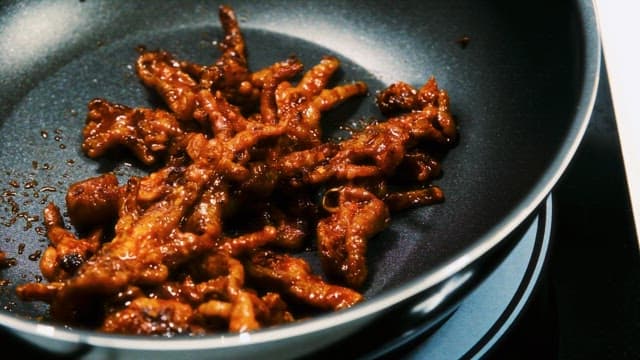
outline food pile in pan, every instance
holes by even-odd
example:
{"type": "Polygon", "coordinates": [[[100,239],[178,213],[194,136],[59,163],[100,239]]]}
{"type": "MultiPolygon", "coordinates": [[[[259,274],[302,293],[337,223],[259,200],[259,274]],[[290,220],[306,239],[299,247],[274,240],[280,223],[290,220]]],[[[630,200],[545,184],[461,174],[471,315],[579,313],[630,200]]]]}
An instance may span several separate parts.
{"type": "Polygon", "coordinates": [[[72,327],[90,328],[113,333],[158,335],[201,334],[224,331],[244,332],[305,318],[321,312],[345,309],[364,300],[362,289],[367,285],[367,243],[386,227],[394,213],[405,209],[444,201],[443,192],[430,181],[440,175],[439,161],[431,150],[445,151],[456,142],[457,129],[449,110],[448,94],[431,78],[418,89],[400,81],[376,93],[376,102],[385,119],[368,124],[342,140],[325,139],[321,130],[322,114],[350,98],[369,94],[364,82],[344,83],[328,89],[329,81],[340,65],[338,58],[327,56],[306,71],[297,57],[286,58],[256,72],[248,69],[245,42],[232,8],[222,5],[218,11],[225,37],[219,43],[221,55],[212,65],[201,65],[175,58],[168,51],[140,49],[135,69],[142,83],[165,100],[164,108],[132,108],[100,98],[90,101],[83,133],[82,151],[92,159],[125,149],[151,169],[147,176],[132,177],[121,183],[112,172],[72,184],[66,195],[66,214],[72,227],[66,225],[60,208],[51,202],[43,211],[49,245],[39,265],[46,281],[21,284],[16,290],[22,300],[48,302],[52,319],[72,327]],[[316,251],[322,270],[316,273],[300,254],[316,251]]]}

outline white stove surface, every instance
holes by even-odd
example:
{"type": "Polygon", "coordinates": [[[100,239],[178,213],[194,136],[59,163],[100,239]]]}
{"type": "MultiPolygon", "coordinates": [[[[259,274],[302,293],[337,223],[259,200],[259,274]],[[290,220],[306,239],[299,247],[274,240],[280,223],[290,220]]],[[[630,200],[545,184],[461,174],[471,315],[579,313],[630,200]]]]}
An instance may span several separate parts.
{"type": "Polygon", "coordinates": [[[606,70],[609,78],[613,105],[615,114],[629,189],[632,210],[634,214],[637,239],[640,243],[640,49],[637,45],[640,34],[640,21],[638,17],[640,13],[640,3],[636,0],[595,0],[599,19],[606,70]]]}

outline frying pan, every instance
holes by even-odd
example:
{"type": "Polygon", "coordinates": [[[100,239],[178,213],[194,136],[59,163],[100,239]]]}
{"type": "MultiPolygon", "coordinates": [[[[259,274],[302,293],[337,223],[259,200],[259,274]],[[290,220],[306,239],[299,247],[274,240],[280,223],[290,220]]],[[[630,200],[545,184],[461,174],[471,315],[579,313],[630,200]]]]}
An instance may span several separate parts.
{"type": "MultiPolygon", "coordinates": [[[[452,113],[459,123],[460,140],[443,161],[443,176],[436,181],[446,196],[444,203],[397,214],[390,227],[370,242],[369,256],[370,278],[365,289],[366,301],[349,309],[284,326],[249,333],[216,335],[194,338],[154,338],[113,335],[70,329],[48,321],[44,304],[22,302],[14,296],[15,286],[38,278],[38,255],[48,246],[41,225],[42,205],[50,200],[63,205],[65,190],[72,182],[112,170],[122,177],[145,173],[136,163],[124,160],[89,160],[79,151],[87,103],[96,96],[130,106],[156,106],[158,102],[135,76],[133,66],[138,45],[169,50],[179,58],[205,64],[219,56],[212,43],[221,38],[216,1],[8,1],[0,5],[0,58],[0,206],[0,247],[16,264],[1,271],[0,322],[7,331],[53,353],[125,357],[217,357],[230,358],[271,357],[286,358],[306,355],[357,332],[393,309],[430,321],[446,315],[498,260],[501,246],[528,220],[558,181],[581,141],[593,105],[600,66],[600,42],[594,6],[591,1],[542,1],[531,2],[451,0],[378,2],[368,1],[228,1],[238,15],[249,53],[250,68],[258,69],[295,53],[308,68],[330,53],[343,62],[334,82],[364,80],[372,93],[399,79],[418,87],[432,74],[449,93],[452,113]]],[[[328,114],[329,123],[344,124],[380,116],[371,96],[345,104],[328,114]]],[[[328,127],[329,136],[340,130],[328,127]]]]}

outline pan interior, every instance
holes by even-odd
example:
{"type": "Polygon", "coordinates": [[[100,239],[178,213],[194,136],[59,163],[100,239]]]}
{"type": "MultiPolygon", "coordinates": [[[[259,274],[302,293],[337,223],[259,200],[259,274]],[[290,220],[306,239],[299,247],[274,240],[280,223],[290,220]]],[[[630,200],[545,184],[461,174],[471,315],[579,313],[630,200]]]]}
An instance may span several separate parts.
{"type": "MultiPolygon", "coordinates": [[[[148,49],[169,49],[178,59],[188,59],[197,63],[211,63],[218,52],[213,43],[222,36],[220,28],[205,27],[172,30],[165,33],[141,33],[107,45],[102,45],[64,66],[47,78],[43,79],[12,107],[12,111],[0,124],[0,141],[5,147],[0,155],[0,163],[5,165],[0,177],[4,206],[1,215],[5,226],[0,229],[0,237],[5,240],[1,247],[19,261],[18,265],[5,271],[12,284],[39,279],[38,260],[48,245],[41,219],[44,206],[51,201],[64,209],[66,191],[72,183],[110,171],[117,174],[122,185],[132,176],[141,176],[150,171],[132,157],[125,155],[92,160],[81,152],[82,131],[89,101],[95,98],[103,98],[126,106],[159,108],[164,106],[161,100],[138,80],[133,64],[138,55],[137,48],[143,43],[148,49]]],[[[364,68],[323,47],[288,35],[247,28],[244,32],[247,44],[256,44],[251,47],[252,69],[258,69],[296,54],[309,69],[327,55],[341,57],[341,69],[333,78],[333,85],[356,80],[366,81],[373,93],[384,85],[364,68]],[[269,44],[280,44],[276,48],[269,44]]],[[[372,97],[368,96],[347,102],[324,116],[326,137],[336,138],[349,136],[344,127],[355,128],[371,117],[381,118],[372,97]]],[[[21,304],[12,293],[13,286],[7,286],[2,300],[14,303],[16,308],[32,317],[44,316],[43,307],[37,304],[21,304]]],[[[305,257],[314,262],[315,257],[305,252],[305,257]]]]}
{"type": "MultiPolygon", "coordinates": [[[[571,6],[550,1],[512,4],[507,1],[483,2],[459,1],[410,2],[391,7],[383,3],[337,1],[329,5],[319,2],[239,2],[233,4],[239,14],[248,49],[251,69],[258,69],[296,53],[308,69],[324,55],[336,55],[343,63],[334,83],[361,79],[369,84],[371,96],[350,102],[327,115],[329,134],[340,135],[337,124],[354,123],[370,117],[380,118],[371,94],[398,79],[419,86],[432,74],[450,94],[452,112],[460,124],[460,143],[443,162],[444,176],[436,182],[445,191],[445,203],[404,213],[395,218],[390,228],[371,242],[369,259],[371,276],[365,295],[369,298],[427,274],[431,270],[458,257],[511,215],[530,195],[532,187],[547,177],[550,167],[574,126],[574,112],[580,86],[580,51],[579,26],[571,6]]],[[[39,317],[47,310],[40,304],[19,302],[13,293],[15,285],[35,279],[39,274],[37,259],[47,245],[41,223],[41,209],[48,200],[62,205],[68,184],[113,169],[122,179],[145,171],[130,159],[91,161],[80,152],[81,133],[88,101],[97,96],[130,106],[159,106],[159,102],[138,82],[133,69],[137,47],[164,48],[180,58],[209,64],[218,55],[212,43],[221,37],[214,4],[186,1],[178,13],[168,4],[154,2],[148,6],[126,2],[115,7],[101,1],[73,3],[33,1],[22,7],[33,10],[25,15],[13,1],[3,5],[0,27],[3,36],[9,33],[20,15],[56,25],[56,6],[68,6],[67,19],[73,30],[53,28],[59,39],[41,46],[26,37],[11,35],[12,43],[0,42],[0,51],[9,54],[0,64],[0,78],[5,85],[0,90],[0,151],[2,206],[0,210],[0,247],[19,264],[1,272],[8,285],[0,287],[3,310],[24,316],[39,317]],[[93,23],[80,23],[83,16],[95,19],[93,23]],[[29,48],[43,46],[42,52],[29,48]]],[[[37,21],[23,23],[23,31],[36,30],[37,21]]]]}

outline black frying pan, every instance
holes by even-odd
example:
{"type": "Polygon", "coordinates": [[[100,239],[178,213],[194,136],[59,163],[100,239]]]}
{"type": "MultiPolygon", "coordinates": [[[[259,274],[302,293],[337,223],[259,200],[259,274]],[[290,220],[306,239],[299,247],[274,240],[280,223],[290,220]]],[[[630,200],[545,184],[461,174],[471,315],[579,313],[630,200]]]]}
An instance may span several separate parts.
{"type": "MultiPolygon", "coordinates": [[[[393,307],[419,302],[424,316],[434,318],[447,306],[424,307],[450,295],[454,300],[464,295],[487,265],[486,257],[531,215],[563,173],[582,138],[592,108],[600,64],[600,47],[595,11],[591,1],[484,2],[460,0],[449,1],[351,2],[229,1],[239,17],[248,48],[251,69],[257,69],[296,53],[308,68],[328,53],[342,60],[342,69],[334,81],[362,80],[368,83],[372,94],[398,79],[419,87],[432,74],[450,94],[452,112],[460,124],[460,142],[443,161],[444,176],[437,181],[447,197],[443,204],[417,209],[394,218],[391,227],[370,243],[370,278],[365,293],[368,301],[351,309],[306,322],[244,335],[211,336],[199,339],[144,339],[68,330],[47,324],[44,304],[19,302],[14,293],[15,285],[31,281],[39,274],[37,257],[48,245],[42,232],[41,213],[45,201],[62,204],[68,184],[112,169],[123,177],[144,172],[129,162],[88,160],[79,149],[87,102],[97,96],[130,106],[157,106],[157,101],[135,76],[133,66],[139,45],[166,50],[197,63],[209,63],[219,55],[212,43],[222,35],[217,16],[217,1],[86,1],[3,1],[0,7],[0,200],[0,247],[17,264],[1,271],[0,322],[9,330],[53,351],[105,351],[109,354],[138,356],[140,351],[161,351],[153,356],[179,354],[249,357],[253,354],[299,356],[347,336],[393,307]]],[[[357,121],[362,118],[381,117],[371,96],[331,111],[330,122],[357,121]]]]}

